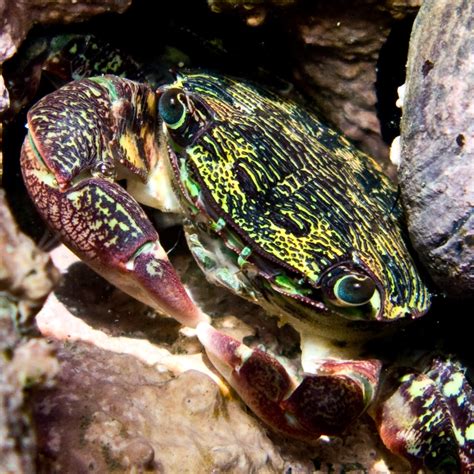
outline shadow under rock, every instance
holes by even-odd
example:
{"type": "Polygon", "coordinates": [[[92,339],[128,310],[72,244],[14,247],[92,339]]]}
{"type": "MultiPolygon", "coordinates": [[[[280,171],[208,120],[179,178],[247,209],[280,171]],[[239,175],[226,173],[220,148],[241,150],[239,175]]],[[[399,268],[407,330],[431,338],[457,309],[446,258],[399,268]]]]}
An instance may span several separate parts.
{"type": "Polygon", "coordinates": [[[75,316],[80,318],[95,329],[99,329],[112,336],[122,336],[140,338],[145,338],[151,342],[169,345],[173,344],[178,337],[179,323],[172,319],[159,316],[153,309],[129,296],[109,283],[83,263],[77,262],[70,266],[55,290],[55,294],[60,302],[75,316]]]}

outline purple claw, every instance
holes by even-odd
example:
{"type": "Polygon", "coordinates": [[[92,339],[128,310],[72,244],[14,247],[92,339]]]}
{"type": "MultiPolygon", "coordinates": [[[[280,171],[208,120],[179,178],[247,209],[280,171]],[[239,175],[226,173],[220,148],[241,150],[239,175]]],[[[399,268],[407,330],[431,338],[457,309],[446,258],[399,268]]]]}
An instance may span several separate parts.
{"type": "Polygon", "coordinates": [[[260,350],[250,348],[204,323],[200,323],[197,328],[198,337],[204,346],[211,361],[256,415],[273,428],[286,435],[305,440],[313,440],[324,434],[328,435],[339,434],[346,428],[364,411],[371,400],[380,370],[380,362],[374,360],[364,361],[346,361],[340,362],[328,360],[322,362],[317,374],[303,374],[300,384],[290,376],[284,366],[272,356],[260,350]]]}
{"type": "Polygon", "coordinates": [[[158,162],[156,130],[156,98],[154,92],[145,86],[110,75],[71,83],[44,98],[29,111],[28,118],[29,134],[23,145],[21,159],[22,172],[29,193],[43,218],[67,246],[89,265],[116,286],[143,302],[189,326],[194,326],[207,319],[188,295],[159,241],[159,237],[140,205],[113,179],[120,173],[145,181],[149,170],[158,162]]]}

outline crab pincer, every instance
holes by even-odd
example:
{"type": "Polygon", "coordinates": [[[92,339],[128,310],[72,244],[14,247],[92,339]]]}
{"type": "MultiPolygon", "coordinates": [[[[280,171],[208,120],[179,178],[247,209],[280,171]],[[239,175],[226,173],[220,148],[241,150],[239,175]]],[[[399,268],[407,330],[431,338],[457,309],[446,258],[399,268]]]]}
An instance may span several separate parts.
{"type": "Polygon", "coordinates": [[[307,441],[313,441],[321,435],[339,435],[363,413],[373,398],[381,366],[378,360],[344,361],[328,359],[319,361],[318,370],[314,373],[303,373],[297,378],[291,375],[283,365],[273,356],[259,349],[253,349],[204,323],[197,325],[197,334],[207,353],[210,360],[244,401],[263,421],[282,434],[307,441]]]}
{"type": "Polygon", "coordinates": [[[125,178],[145,183],[153,169],[159,165],[156,132],[157,127],[154,92],[146,86],[114,77],[103,77],[71,83],[44,98],[29,111],[28,118],[29,134],[23,146],[21,160],[23,174],[29,192],[43,218],[67,246],[96,271],[118,287],[143,302],[189,326],[194,326],[205,317],[189,297],[160,243],[158,235],[142,208],[117,181],[125,178]]]}

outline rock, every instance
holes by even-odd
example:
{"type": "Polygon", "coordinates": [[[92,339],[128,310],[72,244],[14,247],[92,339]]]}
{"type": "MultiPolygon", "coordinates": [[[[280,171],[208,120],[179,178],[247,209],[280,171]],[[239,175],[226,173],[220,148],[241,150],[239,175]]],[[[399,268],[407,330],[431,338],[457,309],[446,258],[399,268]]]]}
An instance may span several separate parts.
{"type": "Polygon", "coordinates": [[[58,369],[58,365],[51,346],[43,339],[33,339],[22,343],[13,322],[14,311],[9,313],[5,305],[5,300],[0,297],[0,473],[33,473],[36,455],[36,435],[31,419],[30,393],[34,387],[39,385],[46,387],[52,384],[58,369]]]}
{"type": "Polygon", "coordinates": [[[49,385],[57,370],[57,363],[50,346],[44,340],[34,339],[27,341],[23,334],[31,323],[30,318],[52,287],[54,271],[52,271],[48,255],[40,252],[28,238],[19,232],[4,199],[4,194],[0,189],[0,472],[34,473],[36,446],[35,434],[31,424],[29,397],[23,390],[39,384],[49,385]]]}
{"type": "MultiPolygon", "coordinates": [[[[107,12],[124,12],[129,6],[132,0],[106,0],[99,2],[94,2],[75,0],[28,0],[20,2],[13,0],[1,0],[0,5],[0,65],[9,58],[13,56],[31,28],[36,24],[48,24],[59,23],[64,24],[86,20],[96,15],[107,12]]],[[[0,80],[0,115],[8,106],[8,100],[4,100],[4,89],[3,80],[0,80]]]]}
{"type": "Polygon", "coordinates": [[[35,245],[32,240],[20,232],[7,206],[3,190],[0,189],[0,291],[8,291],[9,295],[21,303],[21,309],[24,318],[38,309],[47,295],[52,289],[58,275],[50,260],[49,255],[39,250],[35,245]]]}
{"type": "Polygon", "coordinates": [[[225,11],[228,11],[234,14],[237,13],[245,18],[246,23],[250,26],[258,26],[264,22],[268,14],[271,9],[288,7],[296,3],[299,0],[263,0],[251,2],[247,0],[235,0],[231,2],[224,0],[208,0],[209,7],[213,12],[218,13],[225,11]]]}
{"type": "Polygon", "coordinates": [[[175,378],[171,373],[156,370],[154,366],[148,366],[131,356],[105,351],[83,343],[60,347],[58,352],[61,368],[55,388],[37,393],[35,401],[35,415],[38,427],[38,441],[43,472],[79,472],[90,470],[97,472],[117,471],[124,472],[130,469],[148,470],[152,472],[277,472],[283,469],[284,461],[254,418],[244,412],[237,400],[224,398],[213,380],[198,372],[188,371],[175,378]]]}
{"type": "Polygon", "coordinates": [[[470,0],[424,2],[414,26],[410,44],[401,134],[401,157],[400,180],[403,201],[407,212],[409,232],[414,246],[422,262],[441,290],[450,296],[466,298],[474,296],[474,110],[472,104],[474,88],[474,4],[470,0]]]}

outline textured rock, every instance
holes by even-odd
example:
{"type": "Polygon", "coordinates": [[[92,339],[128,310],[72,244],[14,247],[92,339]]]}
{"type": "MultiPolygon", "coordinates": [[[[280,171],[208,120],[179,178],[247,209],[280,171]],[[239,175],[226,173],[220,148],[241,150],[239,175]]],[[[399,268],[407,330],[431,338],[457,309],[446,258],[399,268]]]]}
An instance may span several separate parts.
{"type": "Polygon", "coordinates": [[[0,188],[0,291],[8,291],[9,295],[21,303],[21,309],[24,317],[39,307],[46,296],[51,290],[57,277],[57,272],[53,266],[48,254],[40,251],[29,238],[20,232],[11,215],[6,203],[4,192],[0,188]]]}
{"type": "Polygon", "coordinates": [[[52,273],[49,257],[38,250],[28,238],[19,232],[6,205],[3,193],[0,189],[0,472],[33,473],[36,450],[35,435],[30,423],[29,401],[23,390],[39,384],[49,383],[57,369],[57,363],[46,341],[35,339],[26,342],[22,334],[26,329],[29,318],[52,287],[52,273]]]}
{"type": "Polygon", "coordinates": [[[79,343],[71,347],[60,349],[58,355],[61,362],[61,369],[56,387],[38,394],[36,401],[36,419],[39,428],[38,439],[42,462],[42,472],[124,471],[129,469],[148,470],[155,472],[274,472],[283,470],[284,462],[254,418],[243,413],[237,400],[224,400],[215,382],[196,371],[189,371],[175,378],[168,372],[144,365],[133,357],[108,352],[79,343]]]}
{"type": "Polygon", "coordinates": [[[45,387],[51,385],[58,369],[58,363],[52,352],[52,347],[43,339],[32,339],[27,342],[21,342],[17,330],[13,323],[12,312],[8,312],[5,306],[5,301],[0,296],[0,473],[33,473],[36,455],[36,434],[31,419],[31,412],[30,395],[32,388],[38,385],[45,387]]]}
{"type": "Polygon", "coordinates": [[[218,13],[225,11],[233,12],[233,14],[237,13],[245,18],[245,20],[249,26],[257,26],[262,24],[271,10],[277,8],[288,7],[296,3],[299,0],[255,0],[252,2],[248,2],[248,0],[234,0],[230,2],[227,0],[208,0],[208,5],[213,12],[218,13]]]}
{"type": "MultiPolygon", "coordinates": [[[[86,20],[96,15],[107,12],[124,12],[132,2],[129,0],[80,1],[76,0],[28,0],[20,2],[16,0],[0,0],[0,65],[6,60],[13,56],[31,28],[36,24],[68,23],[86,20]]],[[[5,100],[3,82],[0,81],[0,115],[8,106],[8,100],[5,100]]]]}
{"type": "Polygon", "coordinates": [[[401,134],[401,159],[400,180],[402,195],[407,213],[409,230],[413,244],[423,263],[441,290],[451,296],[474,297],[474,111],[472,103],[474,91],[474,4],[469,0],[445,1],[425,1],[415,23],[410,45],[401,134]]]}

